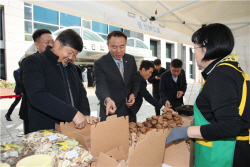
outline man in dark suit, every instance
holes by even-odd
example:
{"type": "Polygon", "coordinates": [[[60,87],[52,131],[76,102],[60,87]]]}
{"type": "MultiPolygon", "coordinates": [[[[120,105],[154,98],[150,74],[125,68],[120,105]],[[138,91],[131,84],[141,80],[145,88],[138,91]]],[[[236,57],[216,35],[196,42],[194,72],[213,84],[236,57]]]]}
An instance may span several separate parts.
{"type": "MultiPolygon", "coordinates": [[[[20,68],[18,68],[18,69],[13,72],[14,78],[16,82],[16,85],[14,91],[16,95],[21,95],[22,92],[22,90],[20,86],[20,68]]],[[[12,119],[10,117],[14,109],[21,99],[21,96],[20,97],[16,97],[14,102],[12,104],[8,110],[8,111],[5,116],[7,121],[12,121],[12,119]]],[[[21,64],[20,60],[18,63],[19,67],[20,67],[20,62],[21,64]]]]}
{"type": "Polygon", "coordinates": [[[94,68],[96,80],[96,92],[97,96],[100,101],[100,113],[101,121],[104,121],[108,115],[116,113],[118,117],[123,116],[129,115],[129,120],[133,119],[136,115],[135,99],[138,93],[139,89],[139,83],[136,63],[134,57],[131,55],[125,54],[126,48],[127,36],[123,32],[119,31],[112,31],[107,38],[107,44],[110,52],[106,55],[103,56],[95,62],[94,68]]]}
{"type": "Polygon", "coordinates": [[[73,58],[72,58],[70,62],[75,65],[76,69],[77,69],[77,73],[79,77],[80,80],[82,81],[83,80],[81,72],[81,68],[75,64],[76,57],[75,57],[73,58]]]}
{"type": "MultiPolygon", "coordinates": [[[[157,100],[154,98],[152,96],[148,91],[146,87],[147,87],[147,83],[146,80],[152,75],[154,68],[154,66],[152,62],[145,60],[144,59],[141,63],[138,73],[140,82],[140,87],[138,95],[136,98],[135,105],[136,103],[136,108],[137,112],[139,111],[143,102],[143,98],[152,105],[160,111],[160,110],[165,111],[168,109],[157,100]]],[[[135,119],[133,122],[136,122],[136,116],[135,119]]]]}
{"type": "Polygon", "coordinates": [[[185,93],[187,86],[185,74],[184,70],[182,68],[182,61],[179,59],[175,59],[171,61],[170,70],[169,70],[165,72],[161,75],[159,93],[160,91],[160,102],[167,107],[171,107],[174,109],[179,106],[183,105],[183,97],[185,93]]]}
{"type": "MultiPolygon", "coordinates": [[[[152,83],[153,88],[152,91],[153,97],[158,101],[160,100],[159,87],[160,79],[160,75],[166,71],[166,69],[162,67],[161,66],[161,61],[160,59],[156,59],[155,61],[154,59],[154,66],[155,68],[153,72],[151,77],[148,80],[149,83],[152,83]]],[[[160,110],[156,108],[155,109],[156,115],[160,115],[160,110]]]]}
{"type": "Polygon", "coordinates": [[[73,29],[67,29],[59,34],[56,39],[53,47],[47,46],[44,52],[28,56],[24,62],[23,67],[23,83],[28,99],[29,128],[30,132],[45,129],[55,129],[55,123],[59,124],[61,122],[72,122],[75,124],[75,128],[82,128],[88,123],[92,124],[92,121],[97,121],[96,118],[90,117],[90,112],[89,103],[87,98],[85,89],[83,88],[82,83],[79,78],[75,66],[69,61],[73,58],[83,49],[83,45],[82,38],[73,29]]]}
{"type": "MultiPolygon", "coordinates": [[[[35,31],[32,36],[34,43],[35,47],[37,48],[37,52],[33,54],[36,54],[44,52],[47,45],[52,46],[53,46],[54,42],[52,35],[50,31],[46,29],[39,29],[35,31]]],[[[22,65],[26,58],[24,58],[21,63],[20,70],[20,83],[22,90],[22,100],[19,113],[20,119],[24,120],[23,121],[24,129],[24,134],[30,133],[29,132],[28,114],[27,97],[26,92],[23,85],[22,80],[23,73],[23,69],[22,65]]]]}

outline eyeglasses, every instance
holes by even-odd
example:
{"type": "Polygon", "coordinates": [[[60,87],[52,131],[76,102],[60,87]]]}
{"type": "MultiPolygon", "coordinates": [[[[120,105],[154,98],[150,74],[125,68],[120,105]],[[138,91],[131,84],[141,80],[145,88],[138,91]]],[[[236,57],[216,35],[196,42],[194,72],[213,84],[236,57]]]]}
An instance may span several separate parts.
{"type": "Polygon", "coordinates": [[[47,45],[51,44],[54,45],[54,41],[47,41],[43,42],[36,42],[39,43],[45,43],[47,45]]]}
{"type": "Polygon", "coordinates": [[[171,69],[172,72],[177,73],[181,72],[181,70],[175,70],[171,69]]]}
{"type": "Polygon", "coordinates": [[[198,48],[202,48],[201,45],[200,47],[196,47],[192,48],[192,52],[194,52],[194,50],[198,48]]]}

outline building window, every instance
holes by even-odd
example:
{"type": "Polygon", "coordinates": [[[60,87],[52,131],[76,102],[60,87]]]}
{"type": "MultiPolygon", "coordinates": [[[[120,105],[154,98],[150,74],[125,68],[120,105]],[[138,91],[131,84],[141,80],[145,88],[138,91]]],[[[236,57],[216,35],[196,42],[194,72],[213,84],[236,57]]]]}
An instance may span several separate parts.
{"type": "Polygon", "coordinates": [[[190,78],[194,79],[193,78],[193,66],[194,65],[190,64],[190,67],[189,72],[190,70],[189,74],[190,78]]]}
{"type": "Polygon", "coordinates": [[[103,42],[102,38],[101,38],[97,35],[91,31],[85,29],[84,31],[83,29],[83,39],[86,40],[94,41],[103,42]]]}
{"type": "Polygon", "coordinates": [[[30,6],[31,8],[32,4],[24,2],[25,7],[26,6],[30,6]]]}
{"type": "Polygon", "coordinates": [[[193,61],[193,53],[191,47],[190,50],[190,61],[193,61]]]}
{"type": "Polygon", "coordinates": [[[170,62],[166,62],[166,70],[170,70],[170,65],[172,64],[170,62]]]}
{"type": "Polygon", "coordinates": [[[0,78],[4,80],[6,80],[5,64],[5,56],[4,52],[5,50],[4,49],[0,49],[0,70],[1,70],[0,74],[1,74],[0,78]]]}
{"type": "Polygon", "coordinates": [[[31,20],[32,20],[32,8],[28,7],[24,7],[24,19],[31,20]]]}
{"type": "Polygon", "coordinates": [[[86,28],[91,30],[91,21],[89,20],[82,19],[82,27],[86,28]]]}
{"type": "Polygon", "coordinates": [[[150,49],[152,52],[152,56],[157,57],[157,41],[150,41],[150,49]]]}
{"type": "Polygon", "coordinates": [[[104,34],[108,34],[108,25],[106,24],[94,21],[92,21],[92,30],[95,32],[104,34]]]}
{"type": "Polygon", "coordinates": [[[136,40],[136,47],[139,48],[148,49],[148,47],[142,42],[138,40],[136,40]]]}
{"type": "Polygon", "coordinates": [[[166,58],[171,58],[171,44],[166,44],[166,58]]]}
{"type": "Polygon", "coordinates": [[[34,5],[33,4],[33,9],[34,21],[43,22],[45,23],[58,25],[58,12],[54,10],[49,9],[34,5]]]}
{"type": "Polygon", "coordinates": [[[98,34],[104,39],[107,43],[107,35],[103,34],[98,34]]]}
{"type": "Polygon", "coordinates": [[[79,26],[80,28],[81,24],[81,18],[73,15],[68,14],[61,12],[60,13],[60,25],[63,26],[79,26]]]}
{"type": "Polygon", "coordinates": [[[122,28],[110,25],[109,26],[109,33],[116,30],[117,31],[123,31],[123,29],[122,28]]]}
{"type": "Polygon", "coordinates": [[[140,40],[144,41],[144,37],[143,33],[139,33],[137,32],[124,29],[123,30],[124,34],[128,37],[132,37],[140,39],[140,40]]]}
{"type": "Polygon", "coordinates": [[[32,34],[32,22],[28,21],[25,21],[25,33],[28,34],[32,34]]]}
{"type": "Polygon", "coordinates": [[[130,30],[123,29],[124,34],[128,37],[130,37],[130,30]]]}
{"type": "Polygon", "coordinates": [[[127,42],[127,46],[134,47],[134,39],[128,39],[127,42]]]}
{"type": "Polygon", "coordinates": [[[60,28],[58,26],[54,26],[45,24],[37,23],[34,22],[34,31],[36,31],[38,29],[47,29],[51,31],[52,33],[60,28]]]}

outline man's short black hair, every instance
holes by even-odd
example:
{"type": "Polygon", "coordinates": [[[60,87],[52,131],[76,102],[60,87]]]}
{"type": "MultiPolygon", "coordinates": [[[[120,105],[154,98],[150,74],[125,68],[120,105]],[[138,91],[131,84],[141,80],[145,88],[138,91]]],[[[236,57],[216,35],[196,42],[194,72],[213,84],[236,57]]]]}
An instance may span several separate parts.
{"type": "Polygon", "coordinates": [[[178,68],[182,68],[183,64],[181,60],[179,59],[174,59],[172,60],[170,65],[172,66],[170,67],[178,68]]]}
{"type": "Polygon", "coordinates": [[[37,42],[41,36],[42,35],[48,33],[48,34],[52,34],[49,30],[45,29],[38,29],[33,33],[32,37],[34,42],[37,42]]]}
{"type": "Polygon", "coordinates": [[[210,60],[219,58],[223,58],[231,53],[233,49],[234,45],[234,39],[233,35],[231,31],[228,27],[224,25],[219,23],[214,23],[216,24],[212,24],[205,26],[204,26],[196,31],[192,36],[192,41],[194,44],[198,44],[202,48],[206,48],[206,53],[203,59],[204,60],[210,60]]]}
{"type": "Polygon", "coordinates": [[[127,41],[127,37],[123,32],[119,31],[113,31],[109,33],[107,37],[107,42],[109,42],[109,41],[112,36],[115,37],[124,37],[125,39],[125,41],[127,41]]]}
{"type": "Polygon", "coordinates": [[[154,65],[157,65],[155,66],[161,65],[161,60],[159,59],[155,59],[154,61],[154,65]]]}
{"type": "Polygon", "coordinates": [[[143,67],[146,71],[149,70],[150,68],[154,68],[154,67],[153,63],[147,60],[143,60],[140,65],[139,71],[140,70],[141,71],[143,67]]]}
{"type": "Polygon", "coordinates": [[[60,41],[60,42],[62,46],[67,46],[75,49],[80,52],[82,51],[83,47],[83,42],[81,36],[75,31],[71,29],[68,29],[63,31],[57,36],[56,40],[60,41]]]}

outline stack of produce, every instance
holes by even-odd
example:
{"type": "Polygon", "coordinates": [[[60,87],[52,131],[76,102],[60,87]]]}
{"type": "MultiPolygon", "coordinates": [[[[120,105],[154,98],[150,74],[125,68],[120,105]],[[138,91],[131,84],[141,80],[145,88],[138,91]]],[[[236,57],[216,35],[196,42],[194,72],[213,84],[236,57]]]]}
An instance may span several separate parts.
{"type": "Polygon", "coordinates": [[[146,134],[148,130],[147,129],[142,123],[138,122],[139,123],[131,122],[129,124],[129,129],[130,133],[134,133],[138,135],[142,134],[146,134]]]}
{"type": "Polygon", "coordinates": [[[31,150],[22,143],[19,141],[15,141],[11,142],[7,142],[1,143],[1,157],[0,163],[4,163],[8,164],[12,167],[14,167],[20,159],[21,159],[27,156],[34,154],[31,150]]]}
{"type": "Polygon", "coordinates": [[[82,167],[88,166],[93,160],[93,157],[90,152],[82,147],[78,142],[73,139],[71,139],[64,135],[52,130],[42,130],[40,131],[34,132],[27,135],[22,139],[23,144],[24,143],[32,149],[35,153],[36,154],[46,154],[51,156],[53,161],[53,166],[60,167],[69,167],[73,166],[82,167]]]}
{"type": "Polygon", "coordinates": [[[158,116],[153,116],[146,119],[146,122],[143,122],[144,125],[149,128],[154,128],[158,129],[171,128],[182,125],[183,122],[181,116],[180,116],[177,114],[171,109],[168,110],[162,113],[162,115],[158,116]],[[170,124],[170,123],[176,123],[171,125],[170,124]]]}

